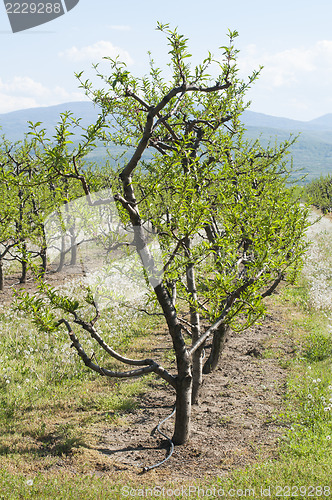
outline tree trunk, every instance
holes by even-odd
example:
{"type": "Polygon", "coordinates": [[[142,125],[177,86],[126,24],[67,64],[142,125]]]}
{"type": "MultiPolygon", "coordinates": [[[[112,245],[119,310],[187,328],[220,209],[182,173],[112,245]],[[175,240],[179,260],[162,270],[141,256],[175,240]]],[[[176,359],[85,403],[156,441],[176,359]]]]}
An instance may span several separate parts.
{"type": "Polygon", "coordinates": [[[74,225],[69,228],[70,237],[71,254],[71,258],[70,265],[72,266],[76,265],[77,261],[77,243],[76,236],[75,225],[74,225]]]}
{"type": "Polygon", "coordinates": [[[70,266],[75,266],[77,262],[77,245],[75,242],[71,247],[71,255],[70,266]]]}
{"type": "Polygon", "coordinates": [[[203,369],[204,374],[210,373],[216,369],[218,365],[220,357],[224,347],[230,329],[229,326],[222,323],[218,329],[214,334],[212,342],[212,346],[211,351],[209,357],[205,363],[203,369]]]}
{"type": "Polygon", "coordinates": [[[146,270],[166,320],[176,356],[178,374],[176,388],[176,411],[174,432],[172,440],[174,444],[179,445],[186,443],[190,436],[192,384],[191,361],[182,333],[182,329],[178,319],[176,311],[171,298],[167,290],[161,282],[154,283],[154,276],[158,276],[154,260],[146,243],[144,234],[138,210],[130,175],[127,175],[126,169],[132,166],[129,163],[122,172],[120,176],[122,180],[125,196],[125,201],[118,195],[114,198],[120,201],[129,214],[134,231],[134,240],[137,252],[146,270]],[[135,205],[135,210],[131,207],[135,205]]]}
{"type": "MultiPolygon", "coordinates": [[[[190,306],[190,322],[192,325],[191,329],[192,337],[192,345],[196,342],[200,336],[200,317],[195,305],[197,298],[197,292],[195,280],[195,269],[193,263],[189,263],[186,267],[187,286],[193,302],[190,306]]],[[[192,358],[192,374],[193,378],[192,397],[192,404],[197,404],[199,393],[203,380],[202,367],[203,369],[202,360],[202,354],[203,346],[202,346],[194,352],[192,358]]],[[[184,241],[188,257],[191,255],[191,241],[188,236],[184,241]]]]}
{"type": "Polygon", "coordinates": [[[25,284],[27,279],[27,262],[26,260],[22,260],[21,263],[21,267],[22,271],[21,272],[20,283],[25,284]]]}
{"type": "Polygon", "coordinates": [[[215,233],[214,233],[212,224],[206,224],[204,227],[207,237],[209,241],[213,246],[214,252],[214,260],[217,261],[220,252],[218,247],[215,243],[215,233]]]}
{"type": "Polygon", "coordinates": [[[3,262],[1,257],[0,262],[0,291],[3,291],[4,289],[4,279],[3,262]]]}
{"type": "Polygon", "coordinates": [[[41,265],[40,276],[44,277],[45,274],[47,269],[47,240],[45,232],[45,227],[46,226],[42,225],[42,241],[40,251],[41,261],[42,261],[41,265]]]}
{"type": "Polygon", "coordinates": [[[172,440],[175,445],[180,445],[184,444],[189,440],[191,427],[191,408],[192,386],[192,379],[189,368],[186,376],[178,376],[176,394],[176,411],[174,432],[172,440]]]}
{"type": "Polygon", "coordinates": [[[61,272],[64,266],[66,253],[65,249],[66,249],[65,235],[63,233],[61,236],[61,246],[60,257],[58,266],[56,270],[56,272],[61,272]]]}
{"type": "Polygon", "coordinates": [[[203,364],[202,353],[203,347],[196,349],[193,355],[192,361],[193,369],[193,377],[192,400],[192,404],[198,404],[198,399],[200,391],[203,381],[203,364]]]}
{"type": "Polygon", "coordinates": [[[22,253],[21,262],[21,272],[20,283],[25,284],[27,279],[27,270],[28,266],[27,257],[27,249],[25,241],[22,243],[21,250],[21,255],[22,253]]]}
{"type": "Polygon", "coordinates": [[[176,404],[176,411],[174,432],[172,440],[174,444],[179,445],[186,443],[189,439],[190,435],[192,384],[191,359],[188,354],[185,342],[182,335],[182,330],[177,317],[176,311],[171,298],[166,289],[161,283],[155,287],[155,291],[158,301],[162,308],[166,319],[171,337],[173,342],[173,346],[176,356],[177,367],[176,404]]]}
{"type": "Polygon", "coordinates": [[[41,260],[42,260],[40,272],[40,277],[44,277],[47,267],[47,248],[44,246],[42,246],[40,252],[41,260]]]}

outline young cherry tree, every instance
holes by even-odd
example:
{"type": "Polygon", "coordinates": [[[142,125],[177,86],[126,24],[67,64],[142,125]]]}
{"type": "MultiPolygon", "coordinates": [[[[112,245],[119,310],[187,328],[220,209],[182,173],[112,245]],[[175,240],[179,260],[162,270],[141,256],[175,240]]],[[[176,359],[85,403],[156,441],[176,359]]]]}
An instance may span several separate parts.
{"type": "Polygon", "coordinates": [[[29,258],[41,256],[45,248],[41,244],[42,249],[38,248],[40,243],[42,222],[47,210],[47,194],[44,188],[43,177],[34,155],[34,141],[26,135],[23,140],[12,144],[3,136],[0,153],[1,214],[0,221],[1,230],[0,271],[0,291],[4,285],[1,269],[3,260],[19,261],[21,268],[20,282],[25,283],[27,278],[28,262],[29,258]]]}
{"type": "Polygon", "coordinates": [[[90,320],[81,318],[79,303],[45,286],[41,287],[53,309],[52,313],[44,309],[41,299],[25,298],[25,306],[34,312],[36,322],[45,329],[65,325],[74,346],[86,365],[105,377],[131,377],[154,372],[171,385],[175,392],[176,413],[173,440],[174,444],[183,444],[190,438],[191,405],[197,402],[204,374],[216,369],[229,328],[240,331],[255,322],[264,312],[263,299],[274,291],[282,280],[294,281],[305,247],[303,236],[306,225],[306,214],[287,186],[287,163],[285,157],[291,142],[263,149],[258,141],[249,143],[245,139],[240,117],[247,105],[244,101],[246,91],[258,76],[255,72],[245,83],[239,79],[234,44],[237,32],[229,32],[229,45],[222,48],[222,59],[214,59],[210,53],[200,65],[191,67],[186,38],[166,25],[157,25],[168,39],[172,78],[167,82],[152,60],[150,74],[142,78],[134,78],[119,60],[110,60],[111,76],[101,76],[104,88],[96,91],[89,81],[83,81],[81,73],[78,77],[87,94],[110,120],[109,143],[126,148],[131,157],[120,170],[114,199],[93,201],[87,177],[74,160],[72,170],[64,173],[80,180],[90,206],[116,202],[121,220],[132,232],[132,243],[148,275],[157,277],[149,298],[165,319],[176,360],[176,372],[171,374],[153,359],[132,359],[124,357],[107,344],[98,328],[98,310],[90,320]],[[74,326],[83,328],[110,356],[133,368],[119,372],[102,367],[85,352],[74,326]],[[144,229],[148,223],[158,237],[163,259],[162,275],[149,246],[149,233],[144,229]],[[148,160],[143,155],[148,148],[153,151],[148,160]],[[218,74],[212,80],[208,71],[218,74]],[[203,359],[203,349],[207,349],[207,356],[203,359]],[[209,352],[207,340],[212,346],[209,352]]]}
{"type": "Polygon", "coordinates": [[[10,191],[10,187],[7,182],[6,173],[2,163],[0,165],[0,238],[0,292],[4,289],[5,280],[4,271],[4,263],[6,262],[6,258],[10,257],[10,253],[17,243],[14,233],[13,220],[16,220],[17,216],[17,208],[15,203],[13,203],[13,198],[10,191]]]}

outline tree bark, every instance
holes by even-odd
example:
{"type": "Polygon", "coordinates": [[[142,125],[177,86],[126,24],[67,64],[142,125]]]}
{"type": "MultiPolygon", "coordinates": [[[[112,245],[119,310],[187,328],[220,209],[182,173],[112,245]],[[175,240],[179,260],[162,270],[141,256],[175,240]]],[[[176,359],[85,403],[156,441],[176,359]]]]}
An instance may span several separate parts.
{"type": "Polygon", "coordinates": [[[202,353],[203,347],[199,347],[193,354],[192,360],[193,370],[193,377],[192,400],[192,404],[198,404],[198,400],[203,381],[203,362],[202,353]]]}
{"type": "Polygon", "coordinates": [[[168,293],[166,288],[160,283],[155,289],[156,296],[164,314],[172,340],[176,358],[178,374],[176,378],[176,411],[174,432],[172,440],[175,444],[180,445],[185,443],[189,440],[191,427],[191,409],[192,387],[191,358],[188,353],[182,334],[182,329],[177,316],[176,311],[171,298],[168,293]]]}
{"type": "Polygon", "coordinates": [[[0,291],[3,291],[4,289],[4,279],[3,262],[1,257],[0,262],[0,291]]]}
{"type": "Polygon", "coordinates": [[[64,266],[66,253],[66,245],[65,236],[63,233],[61,236],[61,248],[59,262],[56,272],[61,272],[64,266]]]}
{"type": "MultiPolygon", "coordinates": [[[[75,266],[77,262],[77,245],[75,242],[71,247],[71,255],[70,266],[75,266]]],[[[75,240],[76,242],[76,239],[75,240]]]]}
{"type": "Polygon", "coordinates": [[[70,227],[69,231],[70,235],[71,255],[70,266],[72,266],[76,265],[77,261],[77,241],[76,237],[75,224],[74,224],[70,227]]]}
{"type": "Polygon", "coordinates": [[[21,263],[21,270],[22,268],[20,280],[19,282],[22,284],[25,284],[27,279],[27,262],[26,260],[22,260],[21,263]]]}
{"type": "Polygon", "coordinates": [[[41,262],[40,277],[44,277],[47,267],[47,250],[46,246],[43,245],[41,248],[40,253],[42,264],[41,262]]]}
{"type": "Polygon", "coordinates": [[[22,257],[21,258],[21,272],[20,283],[25,284],[27,279],[27,270],[28,266],[27,257],[27,247],[25,241],[23,241],[21,248],[22,257]]]}
{"type": "MultiPolygon", "coordinates": [[[[195,305],[197,298],[197,292],[195,278],[195,269],[193,263],[189,263],[186,267],[187,285],[192,301],[190,308],[190,322],[192,326],[191,330],[192,336],[192,346],[197,341],[200,336],[200,317],[195,305]]],[[[193,378],[192,397],[192,404],[197,404],[198,402],[199,392],[203,381],[202,367],[203,369],[202,361],[202,355],[203,345],[195,351],[192,356],[192,374],[193,378]]],[[[191,242],[189,237],[184,239],[184,243],[188,257],[191,255],[191,242]]]]}
{"type": "Polygon", "coordinates": [[[218,365],[221,353],[222,353],[230,329],[229,326],[222,323],[219,327],[215,332],[213,336],[211,352],[207,360],[204,365],[203,369],[203,373],[206,374],[210,373],[216,369],[218,365]]]}
{"type": "Polygon", "coordinates": [[[45,227],[43,223],[42,228],[42,242],[40,250],[41,264],[40,277],[44,277],[45,274],[47,269],[47,241],[45,231],[45,227]]]}
{"type": "Polygon", "coordinates": [[[184,444],[189,440],[191,428],[191,408],[192,386],[192,377],[190,373],[189,363],[186,370],[187,373],[183,375],[178,375],[176,393],[176,411],[174,432],[172,440],[175,445],[180,445],[184,444]]]}

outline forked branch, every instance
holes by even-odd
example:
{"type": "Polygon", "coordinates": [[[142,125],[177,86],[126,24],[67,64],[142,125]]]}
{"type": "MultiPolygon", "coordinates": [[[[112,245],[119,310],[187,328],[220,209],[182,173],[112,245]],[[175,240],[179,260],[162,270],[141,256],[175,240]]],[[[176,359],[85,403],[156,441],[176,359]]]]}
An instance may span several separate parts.
{"type": "Polygon", "coordinates": [[[176,386],[176,379],[166,370],[160,365],[152,359],[136,360],[122,356],[105,343],[101,337],[98,334],[93,326],[77,318],[73,321],[90,333],[91,337],[95,339],[104,350],[113,358],[128,365],[141,366],[139,369],[122,372],[114,371],[101,367],[92,361],[93,356],[89,357],[83,348],[67,320],[62,319],[58,322],[57,326],[64,324],[67,330],[69,336],[72,342],[72,347],[74,347],[86,366],[103,376],[125,378],[137,377],[152,372],[154,372],[160,376],[175,388],[176,386]]]}

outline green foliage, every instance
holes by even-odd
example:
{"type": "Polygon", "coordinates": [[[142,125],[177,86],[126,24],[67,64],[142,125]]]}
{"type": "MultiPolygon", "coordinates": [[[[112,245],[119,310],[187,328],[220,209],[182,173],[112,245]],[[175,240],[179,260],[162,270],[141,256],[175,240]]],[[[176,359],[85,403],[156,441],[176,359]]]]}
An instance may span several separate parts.
{"type": "Polygon", "coordinates": [[[332,208],[332,177],[330,174],[324,177],[322,175],[319,179],[315,179],[308,184],[304,189],[304,196],[307,201],[318,208],[324,213],[331,212],[332,208]]]}
{"type": "Polygon", "coordinates": [[[284,453],[293,457],[306,458],[310,460],[315,456],[315,460],[325,457],[331,444],[332,434],[332,388],[329,363],[316,362],[314,366],[299,367],[295,370],[293,370],[293,374],[288,383],[288,391],[287,400],[289,405],[288,410],[281,418],[288,422],[289,430],[284,442],[284,453]]]}
{"type": "Polygon", "coordinates": [[[50,332],[54,331],[59,327],[55,312],[59,310],[65,313],[70,313],[75,315],[76,311],[80,308],[80,301],[76,299],[71,298],[39,280],[39,294],[32,295],[22,290],[16,294],[17,298],[13,308],[19,311],[24,311],[30,314],[34,323],[41,332],[44,331],[50,332]]]}
{"type": "Polygon", "coordinates": [[[41,332],[45,331],[50,332],[55,330],[57,323],[53,312],[46,307],[44,299],[41,297],[36,296],[32,296],[27,292],[21,292],[18,296],[19,300],[16,304],[16,309],[19,310],[24,311],[30,314],[33,322],[41,332]]]}
{"type": "MultiPolygon", "coordinates": [[[[87,94],[109,114],[116,125],[109,137],[110,144],[138,147],[131,161],[135,161],[144,138],[144,132],[149,125],[149,110],[160,107],[146,145],[155,152],[149,161],[142,161],[145,175],[138,175],[134,170],[131,181],[136,194],[142,223],[152,223],[162,249],[165,272],[163,281],[170,289],[176,284],[177,294],[202,316],[212,322],[219,316],[230,297],[236,296],[225,320],[236,329],[243,328],[256,320],[264,311],[262,296],[281,277],[293,282],[300,267],[300,259],[305,249],[303,236],[306,225],[306,210],[300,206],[298,193],[288,188],[287,151],[295,140],[291,139],[279,145],[263,148],[258,141],[246,142],[240,115],[248,105],[245,101],[245,93],[258,76],[259,71],[254,72],[246,82],[239,79],[237,64],[238,51],[233,44],[238,32],[229,32],[229,45],[221,47],[222,59],[215,59],[210,53],[200,65],[192,67],[187,38],[159,22],[158,29],[165,34],[168,41],[173,79],[166,81],[152,59],[150,74],[142,78],[134,78],[122,62],[110,60],[113,73],[109,76],[99,75],[107,85],[103,90],[94,90],[91,84],[78,77],[87,94]],[[186,272],[190,266],[195,271],[195,279],[200,301],[194,299],[188,287],[186,272]],[[219,68],[219,76],[212,82],[208,70],[212,63],[219,68]],[[191,249],[185,248],[185,241],[189,242],[191,249]]],[[[122,206],[123,217],[126,211],[122,206]]]]}

